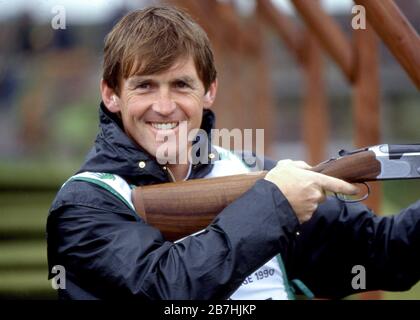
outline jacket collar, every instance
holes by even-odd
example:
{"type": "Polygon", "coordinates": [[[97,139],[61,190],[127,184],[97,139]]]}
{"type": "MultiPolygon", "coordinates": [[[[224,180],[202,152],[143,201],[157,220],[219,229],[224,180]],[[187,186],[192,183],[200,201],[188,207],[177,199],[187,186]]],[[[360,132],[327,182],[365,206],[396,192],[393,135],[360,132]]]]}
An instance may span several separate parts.
{"type": "MultiPolygon", "coordinates": [[[[96,138],[94,146],[88,154],[85,162],[78,172],[90,171],[93,172],[103,172],[117,174],[124,178],[128,182],[135,185],[144,185],[157,183],[168,182],[169,178],[167,172],[156,160],[153,156],[148,153],[125,134],[122,128],[122,124],[120,120],[115,114],[110,112],[101,101],[99,112],[99,132],[96,138]]],[[[197,139],[196,143],[206,143],[211,148],[210,133],[215,123],[215,114],[210,110],[204,110],[202,124],[201,128],[206,132],[209,139],[197,139]]],[[[199,163],[193,166],[191,173],[189,178],[201,178],[211,171],[213,165],[207,161],[204,163],[199,163]]]]}

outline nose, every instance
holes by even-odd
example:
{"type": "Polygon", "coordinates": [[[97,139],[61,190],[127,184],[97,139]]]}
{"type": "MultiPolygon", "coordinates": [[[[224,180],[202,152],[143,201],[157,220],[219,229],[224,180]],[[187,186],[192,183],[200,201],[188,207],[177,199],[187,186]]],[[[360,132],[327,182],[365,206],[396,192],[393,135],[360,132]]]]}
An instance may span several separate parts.
{"type": "Polygon", "coordinates": [[[167,116],[171,114],[176,108],[176,104],[171,98],[171,96],[169,90],[161,90],[158,97],[157,98],[154,102],[152,107],[153,111],[154,111],[164,116],[167,116]]]}

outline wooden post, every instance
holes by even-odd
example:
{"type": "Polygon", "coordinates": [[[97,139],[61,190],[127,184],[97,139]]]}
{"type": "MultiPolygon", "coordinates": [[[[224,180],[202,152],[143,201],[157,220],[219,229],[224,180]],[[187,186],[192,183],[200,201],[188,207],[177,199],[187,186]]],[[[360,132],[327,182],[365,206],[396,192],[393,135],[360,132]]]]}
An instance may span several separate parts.
{"type": "MultiPolygon", "coordinates": [[[[354,126],[354,143],[356,147],[375,145],[380,143],[380,118],[379,65],[379,41],[372,27],[368,24],[366,30],[354,30],[355,48],[355,67],[354,104],[353,112],[354,126]]],[[[381,184],[378,182],[369,184],[371,188],[371,193],[365,204],[376,213],[380,213],[380,209],[382,196],[381,184]]],[[[381,299],[381,292],[369,292],[361,295],[361,299],[381,299]]]]}
{"type": "Polygon", "coordinates": [[[291,1],[298,12],[301,16],[307,26],[314,34],[320,43],[326,51],[338,65],[350,83],[353,83],[354,76],[353,71],[353,61],[351,44],[350,44],[345,35],[333,18],[326,14],[318,1],[308,0],[291,0],[291,1]]]}
{"type": "Polygon", "coordinates": [[[405,70],[420,91],[420,38],[417,32],[392,0],[383,0],[379,1],[365,0],[354,0],[356,4],[362,5],[366,10],[367,17],[369,22],[405,70]]]}
{"type": "Polygon", "coordinates": [[[298,63],[304,63],[303,53],[303,38],[302,34],[297,26],[284,14],[279,10],[272,4],[271,0],[258,0],[257,4],[257,8],[259,16],[270,25],[292,54],[298,63]]]}
{"type": "MultiPolygon", "coordinates": [[[[248,73],[248,85],[244,88],[248,88],[255,85],[256,94],[253,95],[253,101],[254,107],[253,111],[250,115],[250,120],[253,119],[250,123],[255,122],[254,129],[264,129],[264,150],[257,150],[256,145],[255,144],[254,150],[255,152],[264,151],[265,155],[271,157],[275,156],[274,150],[275,130],[277,126],[276,119],[274,116],[276,112],[273,93],[273,86],[270,80],[270,69],[268,63],[268,53],[264,45],[265,41],[263,25],[260,14],[256,13],[248,22],[248,29],[255,36],[257,52],[253,61],[245,62],[245,68],[252,64],[255,64],[248,73]]],[[[254,138],[256,132],[254,131],[254,138]]]]}
{"type": "MultiPolygon", "coordinates": [[[[354,143],[356,147],[360,147],[378,144],[380,143],[380,96],[379,92],[378,47],[379,42],[377,36],[370,26],[365,30],[354,30],[356,53],[356,80],[354,88],[354,143]]],[[[380,208],[379,192],[374,191],[367,201],[372,209],[378,212],[380,208]]]]}
{"type": "Polygon", "coordinates": [[[248,24],[243,21],[243,20],[236,11],[231,1],[224,2],[211,0],[210,2],[215,8],[215,17],[209,19],[210,22],[217,25],[219,21],[223,21],[223,27],[219,26],[220,31],[225,37],[225,41],[227,45],[232,45],[235,51],[241,50],[241,54],[246,54],[255,55],[259,48],[259,39],[256,38],[248,24]]]}
{"type": "Polygon", "coordinates": [[[327,100],[325,94],[325,85],[323,75],[323,62],[322,51],[315,36],[307,29],[305,42],[306,46],[305,51],[305,58],[303,67],[305,86],[305,93],[302,117],[303,123],[302,132],[307,151],[307,162],[311,165],[315,165],[325,160],[327,156],[327,144],[329,132],[329,113],[327,109],[327,100]]]}
{"type": "Polygon", "coordinates": [[[326,159],[327,140],[329,133],[329,123],[323,75],[323,65],[321,49],[317,42],[317,38],[313,34],[312,30],[301,32],[287,16],[283,14],[276,8],[272,4],[270,0],[258,0],[258,12],[270,25],[285,44],[296,60],[301,65],[303,69],[305,85],[305,93],[302,114],[302,136],[307,152],[306,162],[314,165],[326,159]]]}

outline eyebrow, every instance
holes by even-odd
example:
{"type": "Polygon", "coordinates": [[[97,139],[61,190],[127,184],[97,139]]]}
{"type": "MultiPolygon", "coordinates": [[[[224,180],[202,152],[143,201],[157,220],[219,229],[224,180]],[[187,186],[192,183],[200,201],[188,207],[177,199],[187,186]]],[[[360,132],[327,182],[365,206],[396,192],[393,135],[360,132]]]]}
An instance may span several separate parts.
{"type": "Polygon", "coordinates": [[[173,82],[182,81],[188,84],[189,85],[194,85],[196,82],[197,81],[189,76],[182,76],[180,77],[175,79],[173,82]]]}
{"type": "MultiPolygon", "coordinates": [[[[134,76],[128,80],[128,87],[133,87],[139,84],[140,83],[149,81],[154,82],[155,82],[155,80],[149,76],[134,76]]],[[[191,86],[193,86],[196,84],[196,80],[193,78],[187,75],[183,76],[181,76],[171,80],[170,82],[173,83],[180,81],[182,81],[186,83],[191,86]]]]}
{"type": "Polygon", "coordinates": [[[145,76],[134,76],[136,77],[129,78],[128,83],[127,82],[128,87],[133,87],[140,83],[147,81],[151,81],[153,80],[145,76]]]}

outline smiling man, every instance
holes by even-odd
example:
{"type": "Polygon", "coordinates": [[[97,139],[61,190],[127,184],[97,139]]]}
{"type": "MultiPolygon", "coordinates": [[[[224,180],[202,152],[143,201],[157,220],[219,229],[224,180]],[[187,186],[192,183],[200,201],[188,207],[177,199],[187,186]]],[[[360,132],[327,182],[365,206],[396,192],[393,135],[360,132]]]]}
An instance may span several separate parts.
{"type": "Polygon", "coordinates": [[[191,134],[200,129],[209,134],[216,120],[211,108],[216,96],[217,82],[212,52],[206,33],[185,13],[172,7],[152,7],[129,13],[115,26],[106,39],[104,51],[103,78],[100,85],[102,100],[99,110],[100,129],[94,144],[80,170],[62,186],[52,204],[47,222],[48,258],[51,278],[56,265],[65,271],[66,281],[59,286],[59,298],[67,299],[293,299],[293,289],[305,290],[304,282],[319,296],[339,297],[357,291],[352,286],[352,269],[355,264],[364,266],[369,277],[367,289],[387,288],[397,290],[413,285],[419,278],[419,229],[418,205],[414,205],[396,218],[376,218],[365,206],[358,204],[347,205],[336,199],[326,199],[326,191],[353,194],[358,190],[346,182],[307,170],[309,166],[302,162],[289,160],[265,163],[268,174],[240,198],[224,209],[204,231],[175,242],[167,241],[158,230],[142,219],[132,204],[131,193],[133,187],[180,180],[233,175],[250,171],[243,158],[212,145],[210,137],[196,137],[190,141],[181,131],[191,134]],[[189,160],[166,163],[160,152],[168,137],[176,137],[169,141],[168,154],[179,160],[198,145],[208,148],[209,152],[197,154],[198,162],[189,160]]]}
{"type": "MultiPolygon", "coordinates": [[[[180,125],[186,125],[187,132],[200,127],[204,109],[209,109],[215,98],[217,86],[216,78],[210,79],[211,83],[204,84],[198,75],[192,53],[187,52],[194,49],[185,48],[183,55],[176,58],[169,70],[146,70],[157,73],[150,75],[144,75],[145,72],[141,66],[139,70],[134,70],[121,82],[120,87],[110,87],[109,83],[113,83],[105,78],[102,80],[101,87],[102,97],[105,105],[111,112],[119,114],[124,125],[124,131],[129,137],[150,154],[155,156],[159,154],[158,150],[165,141],[165,137],[173,136],[173,140],[177,143],[169,149],[170,154],[166,158],[177,158],[178,154],[189,154],[192,144],[187,139],[187,135],[180,136],[179,131],[180,125]],[[118,89],[119,95],[115,94],[118,89]]],[[[177,163],[175,164],[167,164],[167,168],[176,180],[181,180],[187,177],[189,163],[177,163]]],[[[212,55],[207,57],[210,66],[212,63],[212,55]]],[[[167,159],[157,159],[160,163],[167,159]]]]}

